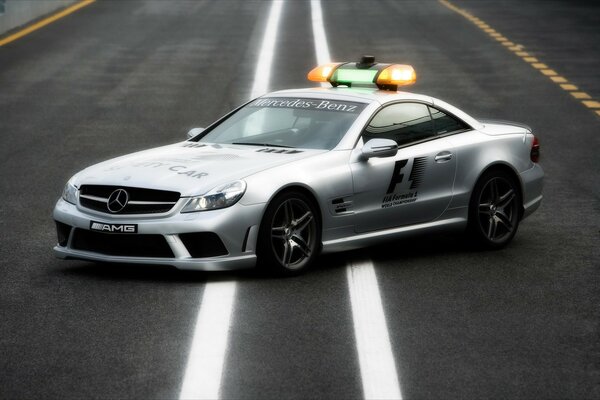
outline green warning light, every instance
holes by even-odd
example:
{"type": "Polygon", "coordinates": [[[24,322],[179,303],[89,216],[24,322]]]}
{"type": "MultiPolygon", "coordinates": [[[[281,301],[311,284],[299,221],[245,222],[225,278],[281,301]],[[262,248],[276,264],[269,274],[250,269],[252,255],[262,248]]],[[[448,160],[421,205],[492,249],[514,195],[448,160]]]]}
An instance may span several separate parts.
{"type": "Polygon", "coordinates": [[[334,74],[332,81],[340,83],[368,83],[373,84],[375,77],[379,70],[371,70],[349,69],[337,69],[334,74]]]}

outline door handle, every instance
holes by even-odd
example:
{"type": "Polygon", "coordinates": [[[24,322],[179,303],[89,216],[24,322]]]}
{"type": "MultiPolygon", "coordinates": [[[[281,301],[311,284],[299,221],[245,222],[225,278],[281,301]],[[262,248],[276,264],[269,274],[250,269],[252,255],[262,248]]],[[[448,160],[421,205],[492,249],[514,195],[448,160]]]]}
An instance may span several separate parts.
{"type": "Polygon", "coordinates": [[[435,162],[442,163],[449,161],[452,159],[453,155],[451,152],[447,151],[444,151],[439,153],[434,157],[435,162]]]}

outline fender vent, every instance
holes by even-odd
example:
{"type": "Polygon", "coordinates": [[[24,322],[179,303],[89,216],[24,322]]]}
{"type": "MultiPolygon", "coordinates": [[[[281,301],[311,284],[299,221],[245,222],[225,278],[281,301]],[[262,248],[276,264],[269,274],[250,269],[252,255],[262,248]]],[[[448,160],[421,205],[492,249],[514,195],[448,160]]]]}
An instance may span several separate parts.
{"type": "Polygon", "coordinates": [[[350,197],[344,198],[340,197],[332,200],[331,205],[333,213],[337,215],[345,214],[349,214],[353,212],[353,202],[350,197]]]}

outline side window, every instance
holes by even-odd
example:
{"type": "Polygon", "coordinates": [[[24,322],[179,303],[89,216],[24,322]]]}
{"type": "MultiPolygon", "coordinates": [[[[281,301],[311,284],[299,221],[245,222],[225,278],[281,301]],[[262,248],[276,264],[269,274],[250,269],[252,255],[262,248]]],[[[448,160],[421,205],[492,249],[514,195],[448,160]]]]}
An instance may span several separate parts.
{"type": "Polygon", "coordinates": [[[466,129],[469,127],[461,121],[454,118],[435,108],[429,107],[433,121],[435,134],[439,135],[460,130],[466,129]]]}
{"type": "Polygon", "coordinates": [[[425,139],[435,136],[434,131],[433,123],[427,106],[419,103],[397,103],[389,106],[379,111],[364,130],[363,137],[365,142],[374,138],[385,138],[393,140],[400,146],[425,139]]]}

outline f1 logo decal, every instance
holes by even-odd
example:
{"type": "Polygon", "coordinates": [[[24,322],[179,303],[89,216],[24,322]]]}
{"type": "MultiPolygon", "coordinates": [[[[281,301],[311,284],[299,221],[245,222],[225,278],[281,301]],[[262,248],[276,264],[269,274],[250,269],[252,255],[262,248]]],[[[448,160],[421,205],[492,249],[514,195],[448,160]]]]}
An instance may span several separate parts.
{"type": "MultiPolygon", "coordinates": [[[[410,190],[417,189],[421,184],[425,171],[427,160],[427,156],[423,157],[419,157],[415,158],[411,166],[411,170],[409,174],[410,190]]],[[[391,194],[396,192],[396,186],[403,182],[404,174],[402,170],[407,164],[409,160],[405,159],[395,162],[394,170],[386,194],[391,194]]]]}
{"type": "Polygon", "coordinates": [[[407,165],[408,161],[407,159],[401,160],[395,162],[394,170],[392,176],[389,186],[387,190],[387,195],[395,192],[396,185],[401,183],[403,181],[404,175],[401,170],[407,165]]]}

